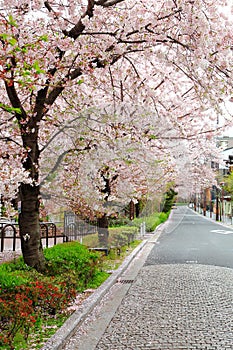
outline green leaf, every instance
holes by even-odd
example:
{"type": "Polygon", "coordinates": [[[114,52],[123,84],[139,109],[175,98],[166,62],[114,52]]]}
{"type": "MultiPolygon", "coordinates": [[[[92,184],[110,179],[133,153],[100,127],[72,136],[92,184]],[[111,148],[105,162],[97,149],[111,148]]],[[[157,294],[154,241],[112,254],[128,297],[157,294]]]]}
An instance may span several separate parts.
{"type": "Polygon", "coordinates": [[[80,85],[85,82],[83,81],[85,80],[81,79],[77,81],[77,84],[80,85]]]}
{"type": "Polygon", "coordinates": [[[8,21],[11,26],[17,27],[17,24],[12,15],[9,15],[9,17],[8,21]]]}
{"type": "Polygon", "coordinates": [[[16,39],[12,37],[12,39],[11,37],[8,41],[11,46],[15,46],[17,44],[17,40],[16,39]]]}
{"type": "Polygon", "coordinates": [[[8,37],[8,34],[4,33],[1,33],[0,36],[4,41],[6,41],[8,37]]]}
{"type": "Polygon", "coordinates": [[[13,113],[22,114],[22,112],[20,108],[16,108],[0,103],[0,108],[1,108],[6,111],[10,113],[15,112],[13,113]]]}
{"type": "Polygon", "coordinates": [[[45,35],[40,36],[40,40],[47,42],[48,42],[48,35],[45,34],[45,35]]]}
{"type": "Polygon", "coordinates": [[[34,65],[32,66],[35,70],[37,74],[44,73],[45,71],[40,68],[38,61],[36,61],[32,64],[34,65]]]}
{"type": "Polygon", "coordinates": [[[149,134],[148,137],[152,140],[153,138],[153,140],[157,139],[157,136],[152,134],[149,134]]]}

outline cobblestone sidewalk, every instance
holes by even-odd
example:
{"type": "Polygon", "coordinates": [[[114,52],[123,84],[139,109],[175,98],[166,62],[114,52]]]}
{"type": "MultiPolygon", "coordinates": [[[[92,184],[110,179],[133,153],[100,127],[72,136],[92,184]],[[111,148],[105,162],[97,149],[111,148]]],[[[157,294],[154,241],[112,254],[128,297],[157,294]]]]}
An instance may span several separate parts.
{"type": "Polygon", "coordinates": [[[144,266],[133,283],[95,349],[100,350],[140,350],[144,349],[157,350],[179,350],[183,349],[190,350],[233,350],[233,270],[220,267],[196,265],[156,265],[154,266],[144,266]]]}

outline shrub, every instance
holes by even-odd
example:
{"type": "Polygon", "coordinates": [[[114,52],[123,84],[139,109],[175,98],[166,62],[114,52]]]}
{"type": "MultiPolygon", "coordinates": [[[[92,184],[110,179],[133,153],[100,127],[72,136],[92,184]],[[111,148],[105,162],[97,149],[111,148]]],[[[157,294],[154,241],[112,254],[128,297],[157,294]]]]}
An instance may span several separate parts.
{"type": "Polygon", "coordinates": [[[15,293],[6,293],[1,296],[0,301],[0,316],[1,314],[0,323],[1,334],[0,337],[0,346],[7,345],[12,349],[14,338],[19,331],[22,333],[24,338],[27,339],[31,328],[36,320],[34,316],[33,303],[31,299],[24,293],[15,291],[15,293]]]}
{"type": "Polygon", "coordinates": [[[0,269],[0,293],[4,290],[14,290],[16,286],[18,286],[24,283],[26,283],[27,280],[21,276],[16,274],[16,275],[12,273],[13,274],[10,274],[6,271],[1,271],[0,269]]]}
{"type": "Polygon", "coordinates": [[[167,213],[161,212],[159,215],[159,216],[161,223],[165,222],[168,218],[169,214],[167,211],[167,213]]]}
{"type": "Polygon", "coordinates": [[[38,280],[32,283],[24,284],[15,287],[14,291],[7,291],[1,294],[0,303],[0,313],[1,317],[0,322],[0,327],[2,335],[0,339],[0,346],[4,344],[11,346],[17,333],[20,332],[25,340],[27,339],[29,334],[33,327],[41,317],[45,318],[48,315],[54,315],[65,309],[76,295],[76,290],[71,286],[64,283],[57,286],[47,281],[38,280]]]}
{"type": "Polygon", "coordinates": [[[121,226],[123,227],[118,227],[110,228],[109,230],[110,234],[109,241],[109,246],[112,246],[121,247],[125,245],[129,245],[132,241],[136,239],[136,236],[138,231],[137,227],[133,226],[121,226]]]}
{"type": "Polygon", "coordinates": [[[98,252],[90,252],[88,248],[76,242],[70,242],[68,243],[59,244],[51,248],[45,250],[44,253],[47,263],[47,274],[50,276],[54,276],[59,278],[61,275],[65,276],[68,274],[73,273],[76,279],[76,286],[77,290],[81,291],[86,288],[87,284],[91,280],[95,273],[99,269],[101,256],[98,252]]]}
{"type": "Polygon", "coordinates": [[[118,227],[125,226],[130,224],[130,219],[127,217],[121,216],[118,218],[109,218],[108,223],[109,221],[109,227],[118,227]]]}
{"type": "Polygon", "coordinates": [[[133,224],[139,228],[140,228],[140,226],[144,221],[146,224],[146,231],[149,232],[153,232],[156,228],[159,225],[163,222],[167,220],[169,214],[167,213],[162,212],[160,213],[155,213],[152,215],[146,217],[140,218],[135,218],[132,222],[133,224]]]}
{"type": "Polygon", "coordinates": [[[31,272],[35,270],[29,266],[25,264],[22,257],[19,257],[13,261],[4,263],[0,265],[0,274],[1,272],[1,271],[10,272],[18,271],[31,272]]]}
{"type": "Polygon", "coordinates": [[[87,287],[92,286],[98,287],[108,275],[100,270],[100,254],[96,252],[91,252],[85,247],[75,242],[55,246],[52,248],[45,249],[45,257],[47,261],[47,275],[40,274],[35,270],[24,264],[22,259],[17,259],[15,262],[7,263],[0,265],[0,281],[1,285],[0,292],[0,348],[7,349],[14,349],[14,339],[18,338],[19,334],[22,334],[20,341],[26,341],[30,332],[44,320],[53,316],[58,315],[67,308],[71,301],[75,299],[78,290],[81,291],[87,287]]]}

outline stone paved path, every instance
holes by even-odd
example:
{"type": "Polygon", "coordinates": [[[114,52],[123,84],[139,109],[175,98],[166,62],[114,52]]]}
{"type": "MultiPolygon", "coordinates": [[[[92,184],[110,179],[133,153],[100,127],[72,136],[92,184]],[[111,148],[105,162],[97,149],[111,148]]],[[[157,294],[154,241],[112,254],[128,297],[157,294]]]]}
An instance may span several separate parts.
{"type": "Polygon", "coordinates": [[[95,349],[100,350],[140,350],[144,349],[157,350],[179,350],[183,349],[190,350],[233,350],[233,270],[220,267],[188,264],[186,265],[164,265],[144,266],[140,271],[100,340],[95,349]]]}

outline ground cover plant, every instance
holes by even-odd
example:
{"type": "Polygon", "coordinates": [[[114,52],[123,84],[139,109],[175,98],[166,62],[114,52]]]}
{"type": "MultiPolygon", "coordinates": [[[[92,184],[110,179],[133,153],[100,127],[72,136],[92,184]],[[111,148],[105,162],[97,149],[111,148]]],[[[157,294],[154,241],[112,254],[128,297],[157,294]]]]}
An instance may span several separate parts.
{"type": "Polygon", "coordinates": [[[69,315],[67,308],[75,298],[77,293],[81,293],[86,289],[91,287],[96,288],[108,277],[108,273],[102,270],[101,265],[102,263],[100,254],[96,252],[91,252],[84,246],[76,242],[69,242],[71,243],[61,244],[44,250],[46,261],[46,272],[42,274],[24,264],[22,257],[19,258],[12,262],[4,263],[0,267],[0,349],[27,349],[27,342],[31,333],[39,331],[48,324],[56,330],[57,324],[62,323],[69,315]]]}
{"type": "Polygon", "coordinates": [[[6,350],[39,349],[45,340],[52,336],[71,314],[74,310],[70,307],[77,296],[81,302],[106,279],[112,271],[118,267],[127,254],[128,254],[141,242],[136,240],[129,245],[122,247],[120,257],[117,253],[117,249],[112,249],[108,256],[104,256],[100,253],[91,251],[85,246],[77,242],[71,242],[63,244],[59,244],[51,248],[47,248],[44,252],[47,263],[47,268],[46,273],[42,274],[24,264],[22,257],[18,258],[11,262],[0,264],[0,350],[6,350]]]}

